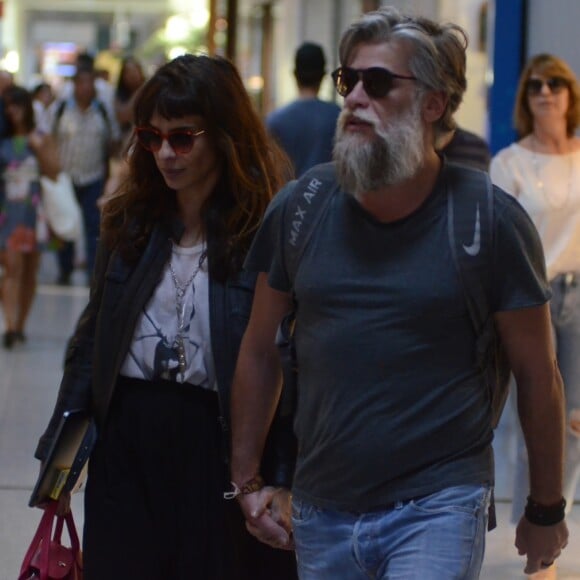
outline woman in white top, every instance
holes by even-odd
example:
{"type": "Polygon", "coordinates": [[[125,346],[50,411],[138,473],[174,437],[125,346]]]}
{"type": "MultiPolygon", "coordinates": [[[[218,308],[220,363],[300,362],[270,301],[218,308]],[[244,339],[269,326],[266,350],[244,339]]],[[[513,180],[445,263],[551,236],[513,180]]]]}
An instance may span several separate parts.
{"type": "MultiPolygon", "coordinates": [[[[531,59],[523,71],[519,83],[514,114],[515,125],[521,140],[498,152],[491,162],[490,173],[493,182],[516,197],[532,218],[539,232],[545,251],[547,270],[552,289],[551,312],[558,359],[566,389],[568,427],[564,487],[568,508],[572,505],[580,472],[580,139],[574,136],[580,122],[580,93],[576,77],[568,65],[559,58],[548,54],[540,54],[531,59]]],[[[520,514],[523,509],[528,488],[527,463],[524,444],[520,440],[514,493],[513,514],[520,514]]]]}

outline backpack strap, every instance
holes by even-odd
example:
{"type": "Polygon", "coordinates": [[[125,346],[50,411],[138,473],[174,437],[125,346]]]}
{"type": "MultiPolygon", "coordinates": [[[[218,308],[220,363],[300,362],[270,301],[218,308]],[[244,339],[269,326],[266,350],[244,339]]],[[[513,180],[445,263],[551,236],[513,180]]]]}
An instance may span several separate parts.
{"type": "Polygon", "coordinates": [[[53,135],[57,135],[59,125],[63,114],[66,107],[66,100],[61,100],[58,105],[56,109],[53,123],[52,127],[52,131],[53,135]]]}
{"type": "Polygon", "coordinates": [[[108,113],[105,106],[103,102],[97,99],[96,98],[95,102],[97,109],[103,118],[110,132],[110,121],[108,113]]]}
{"type": "MultiPolygon", "coordinates": [[[[53,125],[53,134],[56,134],[59,125],[63,114],[67,104],[67,101],[63,99],[60,101],[56,110],[53,125]]],[[[105,107],[101,100],[95,99],[94,102],[100,115],[102,116],[107,126],[107,130],[111,133],[111,126],[109,116],[105,107]]]]}
{"type": "Polygon", "coordinates": [[[300,261],[315,229],[328,207],[330,202],[338,188],[335,166],[333,162],[316,166],[308,171],[298,180],[290,195],[285,207],[283,218],[284,245],[283,252],[284,262],[288,276],[293,285],[300,261]]]}
{"type": "MultiPolygon", "coordinates": [[[[300,261],[316,227],[328,207],[338,188],[334,163],[328,163],[316,166],[307,172],[292,185],[282,213],[282,254],[285,268],[293,287],[300,261]]],[[[297,399],[297,364],[293,334],[297,304],[293,293],[293,308],[282,320],[277,330],[275,341],[280,355],[284,386],[279,403],[279,412],[282,417],[293,417],[297,399]]]]}
{"type": "Polygon", "coordinates": [[[447,187],[448,235],[452,258],[462,286],[468,311],[477,337],[477,362],[480,369],[485,367],[488,350],[495,332],[489,298],[492,287],[492,265],[495,239],[493,223],[494,201],[493,185],[486,172],[449,163],[445,167],[447,187]]]}
{"type": "MultiPolygon", "coordinates": [[[[489,298],[493,286],[494,226],[493,222],[494,204],[494,196],[493,187],[489,175],[485,172],[449,163],[445,168],[447,184],[448,234],[452,256],[461,284],[470,318],[476,333],[476,364],[485,377],[489,391],[492,429],[496,427],[508,394],[508,383],[509,367],[507,358],[498,342],[489,298]]],[[[493,487],[488,512],[488,531],[494,529],[497,524],[493,487]]]]}

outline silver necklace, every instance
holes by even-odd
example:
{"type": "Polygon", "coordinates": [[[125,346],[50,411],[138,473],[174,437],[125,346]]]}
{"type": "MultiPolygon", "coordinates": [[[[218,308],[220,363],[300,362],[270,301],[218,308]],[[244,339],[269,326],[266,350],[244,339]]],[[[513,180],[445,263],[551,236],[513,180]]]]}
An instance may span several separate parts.
{"type": "Polygon", "coordinates": [[[190,276],[184,284],[180,283],[173,267],[172,260],[169,261],[169,269],[175,290],[175,296],[177,320],[178,325],[177,332],[173,346],[177,353],[178,359],[179,371],[182,375],[185,373],[187,361],[185,355],[185,303],[184,299],[188,288],[192,285],[192,303],[195,298],[195,288],[194,279],[202,267],[204,261],[206,256],[206,250],[204,248],[196,266],[190,276]]]}
{"type": "Polygon", "coordinates": [[[546,190],[544,182],[540,175],[540,171],[537,148],[539,143],[535,134],[532,137],[532,162],[534,169],[534,174],[536,181],[536,185],[551,206],[557,209],[563,208],[567,203],[571,193],[573,168],[573,161],[571,151],[567,151],[568,161],[568,178],[564,197],[559,201],[549,194],[546,190]]]}

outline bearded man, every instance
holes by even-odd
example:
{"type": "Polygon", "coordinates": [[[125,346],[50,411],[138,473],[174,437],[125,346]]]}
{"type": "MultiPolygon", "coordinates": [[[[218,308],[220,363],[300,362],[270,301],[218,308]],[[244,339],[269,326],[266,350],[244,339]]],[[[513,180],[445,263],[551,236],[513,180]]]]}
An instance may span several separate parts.
{"type": "MultiPolygon", "coordinates": [[[[300,579],[310,580],[384,578],[400,580],[476,579],[480,575],[494,478],[490,405],[481,370],[475,363],[476,338],[448,239],[447,168],[436,147],[455,127],[453,116],[465,91],[465,33],[457,26],[402,14],[388,7],[365,15],[344,33],[340,47],[340,67],[331,75],[345,104],[338,121],[334,154],[337,189],[317,223],[292,281],[285,264],[285,237],[278,234],[292,188],[286,188],[273,203],[250,252],[246,268],[259,273],[254,305],[240,353],[232,393],[233,454],[232,483],[251,532],[267,543],[296,550],[300,579]],[[280,392],[280,361],[273,341],[280,321],[296,301],[295,343],[298,368],[298,403],[294,425],[299,446],[292,491],[264,486],[259,471],[264,443],[280,392]]],[[[489,297],[493,318],[518,384],[518,403],[530,459],[530,501],[517,531],[517,548],[527,556],[526,574],[551,564],[568,541],[562,501],[562,381],[556,365],[550,332],[549,293],[542,250],[534,226],[520,206],[495,187],[492,227],[498,244],[489,261],[494,287],[489,297]]],[[[477,255],[477,227],[470,255],[477,255]]]]}

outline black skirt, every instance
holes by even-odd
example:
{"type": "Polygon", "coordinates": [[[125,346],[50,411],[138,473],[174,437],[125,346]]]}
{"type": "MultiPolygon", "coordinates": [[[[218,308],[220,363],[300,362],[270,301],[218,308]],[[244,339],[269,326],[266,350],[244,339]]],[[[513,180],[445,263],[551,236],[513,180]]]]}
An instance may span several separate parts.
{"type": "Polygon", "coordinates": [[[245,530],[237,502],[223,500],[223,494],[228,478],[223,456],[223,435],[218,421],[219,407],[216,393],[198,387],[161,380],[153,382],[119,377],[106,426],[91,456],[85,498],[85,522],[83,538],[85,580],[174,580],[244,580],[296,578],[294,554],[267,547],[254,540],[245,530]]]}

